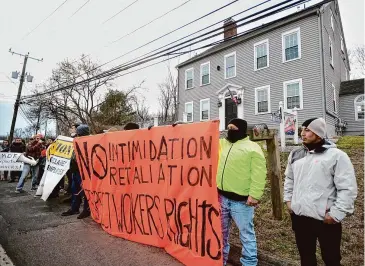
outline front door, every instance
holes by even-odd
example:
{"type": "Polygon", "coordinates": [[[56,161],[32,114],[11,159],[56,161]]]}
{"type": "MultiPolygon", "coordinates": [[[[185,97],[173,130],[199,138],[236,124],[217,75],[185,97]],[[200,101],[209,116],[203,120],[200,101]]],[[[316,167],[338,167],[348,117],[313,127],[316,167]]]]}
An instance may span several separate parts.
{"type": "Polygon", "coordinates": [[[230,98],[226,98],[225,101],[225,129],[227,128],[228,124],[231,119],[237,118],[237,106],[235,102],[230,98]]]}

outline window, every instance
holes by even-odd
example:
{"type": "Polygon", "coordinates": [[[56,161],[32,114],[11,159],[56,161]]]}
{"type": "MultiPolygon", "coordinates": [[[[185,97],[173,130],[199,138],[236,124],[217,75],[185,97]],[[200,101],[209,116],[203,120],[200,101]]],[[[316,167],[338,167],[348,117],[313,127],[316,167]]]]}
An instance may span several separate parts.
{"type": "Polygon", "coordinates": [[[302,83],[302,79],[298,79],[296,80],[295,80],[284,82],[284,108],[289,110],[294,109],[295,106],[298,110],[303,108],[303,98],[302,83]]]}
{"type": "Polygon", "coordinates": [[[334,22],[333,13],[331,9],[330,14],[330,20],[332,31],[334,31],[334,22]]]}
{"type": "Polygon", "coordinates": [[[346,80],[345,78],[346,82],[348,79],[348,72],[346,68],[345,69],[345,76],[346,80]]]}
{"type": "Polygon", "coordinates": [[[201,121],[205,121],[210,119],[210,100],[209,98],[207,99],[200,100],[200,119],[201,121]]]}
{"type": "Polygon", "coordinates": [[[186,89],[190,89],[193,88],[194,73],[194,69],[192,68],[185,70],[185,87],[186,89]]]}
{"type": "Polygon", "coordinates": [[[265,86],[263,87],[255,88],[255,114],[263,114],[271,112],[270,95],[270,86],[265,86]]]}
{"type": "Polygon", "coordinates": [[[333,95],[333,104],[334,112],[337,113],[337,98],[336,89],[334,85],[332,83],[333,95]]]}
{"type": "Polygon", "coordinates": [[[200,85],[206,85],[210,83],[210,62],[206,62],[208,63],[201,64],[200,69],[200,85]]]}
{"type": "Polygon", "coordinates": [[[364,120],[365,112],[365,96],[363,95],[359,95],[361,96],[357,96],[354,101],[355,109],[355,120],[364,120]]]}
{"type": "Polygon", "coordinates": [[[227,79],[232,78],[236,76],[236,52],[233,52],[233,53],[226,55],[225,56],[225,60],[224,64],[225,66],[225,79],[227,79]]]}
{"type": "Polygon", "coordinates": [[[193,102],[188,102],[186,103],[185,104],[185,111],[187,118],[187,122],[193,122],[193,102]]]}
{"type": "Polygon", "coordinates": [[[344,41],[342,35],[341,37],[341,50],[343,54],[344,52],[344,41]]]}
{"type": "Polygon", "coordinates": [[[265,40],[254,44],[254,60],[255,58],[254,66],[254,70],[256,70],[270,66],[269,65],[269,44],[268,40],[265,40]]]}
{"type": "Polygon", "coordinates": [[[330,63],[332,67],[334,66],[333,59],[333,46],[331,38],[329,38],[329,49],[330,63]]]}
{"type": "Polygon", "coordinates": [[[300,32],[300,28],[296,28],[296,29],[283,33],[282,36],[283,57],[283,62],[291,61],[296,59],[300,59],[301,57],[301,47],[300,32]]]}

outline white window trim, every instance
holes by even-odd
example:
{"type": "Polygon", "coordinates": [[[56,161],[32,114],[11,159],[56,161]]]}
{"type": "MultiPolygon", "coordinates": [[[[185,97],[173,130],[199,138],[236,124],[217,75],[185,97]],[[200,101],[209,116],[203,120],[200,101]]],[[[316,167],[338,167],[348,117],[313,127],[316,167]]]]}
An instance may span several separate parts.
{"type": "Polygon", "coordinates": [[[338,109],[337,98],[336,88],[334,84],[332,84],[333,93],[334,101],[333,99],[334,105],[334,112],[337,113],[338,113],[338,109]]]}
{"type": "Polygon", "coordinates": [[[258,87],[254,89],[255,93],[255,115],[258,115],[271,113],[271,104],[270,89],[270,85],[265,86],[259,87],[258,87]],[[257,92],[265,89],[267,89],[268,93],[268,111],[266,112],[258,112],[258,103],[257,92]]]}
{"type": "Polygon", "coordinates": [[[254,44],[254,71],[255,71],[267,68],[269,67],[269,39],[265,39],[265,40],[258,42],[254,44]],[[262,44],[263,44],[266,43],[267,49],[267,65],[268,66],[264,67],[258,69],[257,66],[257,58],[256,47],[262,44]]]}
{"type": "Polygon", "coordinates": [[[211,110],[210,105],[210,98],[208,98],[200,100],[200,121],[204,121],[209,121],[210,119],[210,108],[211,110]],[[204,101],[208,101],[209,102],[208,115],[208,119],[204,119],[204,120],[202,118],[202,104],[204,101]]]}
{"type": "Polygon", "coordinates": [[[341,47],[341,51],[344,52],[344,40],[342,36],[340,37],[341,47]]]}
{"type": "Polygon", "coordinates": [[[187,116],[188,113],[186,111],[186,106],[190,104],[192,105],[192,120],[191,121],[187,121],[188,123],[192,123],[194,120],[194,106],[193,101],[189,101],[191,102],[186,102],[185,105],[185,109],[184,110],[187,116]]]}
{"type": "Polygon", "coordinates": [[[235,78],[237,73],[237,60],[236,51],[233,52],[229,54],[226,54],[224,57],[224,75],[225,79],[228,79],[235,78]],[[226,73],[226,58],[231,56],[234,55],[235,67],[235,71],[234,76],[227,78],[226,73]]]}
{"type": "Polygon", "coordinates": [[[334,19],[332,10],[330,10],[330,22],[332,31],[334,32],[334,19]]]}
{"type": "Polygon", "coordinates": [[[365,95],[363,94],[362,94],[358,96],[354,99],[354,103],[355,117],[355,121],[364,121],[364,119],[359,119],[358,116],[357,106],[359,105],[357,102],[358,98],[362,97],[363,96],[365,95]]]}
{"type": "Polygon", "coordinates": [[[289,31],[282,33],[282,62],[284,63],[294,61],[300,59],[301,59],[301,38],[300,27],[293,29],[289,31]],[[298,58],[293,59],[289,60],[285,60],[285,36],[289,35],[290,34],[295,33],[293,32],[297,32],[298,36],[298,58]]]}
{"type": "Polygon", "coordinates": [[[300,93],[299,91],[300,97],[300,108],[297,108],[297,110],[303,110],[303,93],[302,78],[298,79],[283,82],[284,96],[284,109],[287,110],[293,110],[287,108],[287,85],[300,82],[299,83],[299,85],[300,93]]]}
{"type": "Polygon", "coordinates": [[[210,61],[207,62],[200,65],[200,86],[204,86],[209,85],[211,80],[210,67],[210,61]],[[202,75],[203,77],[202,68],[205,66],[208,65],[209,67],[209,82],[206,84],[202,84],[202,75]]]}
{"type": "Polygon", "coordinates": [[[193,89],[194,87],[194,68],[188,68],[190,69],[186,69],[185,72],[185,90],[193,89]],[[192,71],[192,87],[188,88],[187,87],[187,72],[190,72],[188,71],[192,71]]]}
{"type": "Polygon", "coordinates": [[[329,35],[329,48],[332,48],[330,49],[329,49],[331,61],[330,62],[331,66],[334,67],[334,58],[333,43],[331,38],[329,35]]]}

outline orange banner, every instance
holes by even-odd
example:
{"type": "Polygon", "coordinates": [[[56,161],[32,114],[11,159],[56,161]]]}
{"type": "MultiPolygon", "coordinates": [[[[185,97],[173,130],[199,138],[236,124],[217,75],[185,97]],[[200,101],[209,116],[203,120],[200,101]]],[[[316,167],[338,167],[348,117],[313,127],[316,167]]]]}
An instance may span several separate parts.
{"type": "Polygon", "coordinates": [[[92,136],[76,138],[74,142],[74,148],[83,182],[83,187],[89,202],[93,219],[109,234],[138,242],[163,248],[170,254],[186,265],[222,265],[222,255],[220,211],[216,183],[216,177],[218,154],[219,125],[217,121],[203,123],[160,127],[129,131],[114,132],[92,136]]]}

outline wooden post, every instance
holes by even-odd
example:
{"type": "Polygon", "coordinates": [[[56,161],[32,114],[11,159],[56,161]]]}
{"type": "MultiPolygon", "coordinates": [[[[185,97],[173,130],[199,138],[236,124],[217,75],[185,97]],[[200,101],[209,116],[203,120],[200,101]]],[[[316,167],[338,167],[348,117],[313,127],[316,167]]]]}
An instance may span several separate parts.
{"type": "Polygon", "coordinates": [[[278,148],[278,139],[276,134],[270,139],[266,140],[268,156],[267,161],[268,159],[268,175],[270,179],[271,183],[271,197],[273,209],[273,216],[280,221],[283,217],[283,201],[282,184],[281,171],[280,156],[280,152],[278,148]]]}

